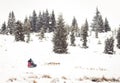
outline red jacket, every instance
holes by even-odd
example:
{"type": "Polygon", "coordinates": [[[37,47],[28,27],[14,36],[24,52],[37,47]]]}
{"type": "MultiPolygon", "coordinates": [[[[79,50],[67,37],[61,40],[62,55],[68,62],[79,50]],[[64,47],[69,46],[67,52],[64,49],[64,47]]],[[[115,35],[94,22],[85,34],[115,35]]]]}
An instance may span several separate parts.
{"type": "Polygon", "coordinates": [[[32,66],[31,62],[28,62],[28,67],[31,67],[32,66]]]}

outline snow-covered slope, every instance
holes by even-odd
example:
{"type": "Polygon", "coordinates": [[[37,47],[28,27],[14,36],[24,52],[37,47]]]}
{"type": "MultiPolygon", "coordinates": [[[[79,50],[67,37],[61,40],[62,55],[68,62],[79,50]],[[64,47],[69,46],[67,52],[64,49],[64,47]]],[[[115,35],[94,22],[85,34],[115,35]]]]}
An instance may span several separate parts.
{"type": "Polygon", "coordinates": [[[31,40],[29,44],[24,42],[16,42],[14,41],[14,37],[9,35],[0,35],[0,83],[90,83],[99,81],[99,82],[103,83],[110,82],[119,83],[120,77],[120,50],[115,47],[115,51],[116,51],[114,55],[108,55],[103,53],[104,49],[104,41],[109,34],[111,33],[104,34],[100,34],[100,37],[97,39],[94,38],[94,32],[88,39],[88,44],[89,48],[85,49],[81,48],[82,41],[81,43],[80,38],[76,38],[76,45],[77,46],[73,47],[69,45],[68,48],[68,54],[55,54],[52,50],[53,46],[52,39],[52,33],[46,33],[45,36],[46,38],[40,41],[36,35],[37,34],[31,34],[31,40]],[[37,68],[28,68],[27,66],[27,62],[29,58],[32,58],[35,63],[37,64],[37,68]],[[98,42],[102,42],[99,45],[98,42]]]}

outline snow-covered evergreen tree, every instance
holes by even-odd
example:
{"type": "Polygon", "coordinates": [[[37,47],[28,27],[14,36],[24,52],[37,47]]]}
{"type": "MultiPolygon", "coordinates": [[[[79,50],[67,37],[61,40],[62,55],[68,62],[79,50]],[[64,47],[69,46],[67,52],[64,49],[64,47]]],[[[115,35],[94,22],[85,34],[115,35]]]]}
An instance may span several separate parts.
{"type": "Polygon", "coordinates": [[[45,24],[46,30],[50,31],[49,26],[50,17],[49,14],[48,10],[46,8],[45,19],[45,24]]]}
{"type": "Polygon", "coordinates": [[[104,29],[102,16],[98,10],[98,8],[96,8],[96,14],[93,19],[92,21],[93,21],[92,25],[91,23],[92,31],[95,31],[96,37],[97,39],[98,37],[98,33],[100,32],[104,32],[104,29]]]}
{"type": "Polygon", "coordinates": [[[98,28],[98,32],[104,32],[104,25],[102,17],[102,16],[101,14],[98,18],[98,22],[99,26],[98,28]]]}
{"type": "Polygon", "coordinates": [[[117,40],[117,46],[120,50],[120,27],[117,32],[117,38],[116,36],[117,40]]]}
{"type": "Polygon", "coordinates": [[[70,26],[74,29],[71,30],[73,30],[76,37],[80,36],[79,35],[79,30],[76,18],[74,17],[72,21],[72,26],[70,26]]]}
{"type": "Polygon", "coordinates": [[[109,25],[109,23],[107,19],[108,18],[105,18],[104,27],[105,32],[110,31],[111,31],[111,29],[109,25]]]}
{"type": "Polygon", "coordinates": [[[15,24],[16,20],[15,22],[15,16],[13,11],[9,13],[9,17],[8,20],[7,29],[10,34],[14,34],[15,30],[15,24]]]}
{"type": "Polygon", "coordinates": [[[54,30],[53,43],[54,44],[53,51],[56,53],[67,53],[67,45],[68,47],[67,40],[67,32],[65,28],[64,29],[65,24],[64,26],[64,20],[62,15],[59,15],[57,22],[57,25],[55,31],[54,30]]]}
{"type": "Polygon", "coordinates": [[[89,27],[87,19],[86,20],[84,25],[87,32],[86,35],[88,36],[89,27]]]}
{"type": "Polygon", "coordinates": [[[23,27],[24,29],[24,34],[28,35],[27,36],[27,38],[26,42],[29,43],[30,39],[31,26],[30,22],[28,18],[27,17],[24,21],[23,27]]]}
{"type": "Polygon", "coordinates": [[[37,22],[37,15],[35,10],[34,9],[33,14],[30,20],[31,20],[31,24],[32,30],[33,32],[37,32],[36,24],[37,22]]]}
{"type": "Polygon", "coordinates": [[[85,48],[89,47],[87,46],[87,42],[88,30],[88,23],[86,19],[85,23],[81,28],[81,35],[83,42],[82,46],[85,48]]]}
{"type": "Polygon", "coordinates": [[[24,41],[24,31],[22,25],[23,24],[19,21],[16,22],[15,37],[15,40],[18,41],[24,41]]]}
{"type": "Polygon", "coordinates": [[[54,11],[53,9],[51,16],[50,17],[49,26],[50,24],[49,28],[50,32],[53,32],[55,30],[56,26],[56,21],[54,11]]]}
{"type": "Polygon", "coordinates": [[[7,34],[7,29],[5,21],[2,25],[1,30],[0,34],[1,33],[2,34],[7,34]]]}
{"type": "Polygon", "coordinates": [[[70,36],[71,46],[75,46],[75,35],[73,30],[72,29],[70,36]]]}
{"type": "Polygon", "coordinates": [[[39,15],[37,19],[36,26],[37,32],[40,31],[43,25],[42,15],[40,11],[39,14],[39,15]]]}
{"type": "Polygon", "coordinates": [[[113,37],[109,37],[111,38],[107,38],[105,41],[105,46],[104,53],[107,54],[113,54],[114,52],[114,41],[113,37]]]}

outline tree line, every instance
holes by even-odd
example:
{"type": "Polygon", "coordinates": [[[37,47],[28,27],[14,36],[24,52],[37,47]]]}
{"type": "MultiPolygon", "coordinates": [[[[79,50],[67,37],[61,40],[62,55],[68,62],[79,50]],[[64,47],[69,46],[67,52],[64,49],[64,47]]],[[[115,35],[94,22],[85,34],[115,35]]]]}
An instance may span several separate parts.
{"type": "MultiPolygon", "coordinates": [[[[25,41],[25,35],[27,35],[27,41],[25,42],[29,43],[30,39],[30,33],[40,33],[39,37],[40,39],[44,38],[44,33],[48,33],[52,32],[54,33],[53,37],[53,41],[52,39],[54,45],[53,50],[56,53],[67,53],[67,46],[68,48],[67,38],[68,34],[70,36],[71,46],[76,46],[75,43],[75,38],[77,37],[81,37],[82,43],[83,41],[82,47],[84,48],[88,48],[87,41],[88,33],[89,29],[89,25],[87,19],[85,21],[83,25],[82,25],[80,29],[77,22],[77,20],[74,16],[71,25],[65,25],[64,19],[62,15],[59,15],[56,21],[54,10],[53,10],[50,14],[48,10],[44,11],[46,12],[39,12],[38,16],[35,10],[33,10],[32,16],[27,17],[25,18],[23,24],[20,20],[16,21],[15,16],[13,11],[9,13],[8,20],[7,24],[5,21],[3,24],[2,24],[0,32],[2,34],[10,35],[14,35],[16,41],[25,41]]],[[[90,26],[92,31],[96,32],[95,33],[95,38],[99,38],[99,33],[104,33],[112,30],[107,19],[106,17],[104,22],[101,14],[97,7],[96,10],[96,12],[94,17],[93,18],[92,22],[90,26]]],[[[105,44],[104,53],[111,54],[115,53],[114,52],[114,38],[112,37],[106,39],[105,44]]],[[[120,28],[117,33],[117,38],[116,36],[117,42],[117,46],[120,50],[120,28]]]]}

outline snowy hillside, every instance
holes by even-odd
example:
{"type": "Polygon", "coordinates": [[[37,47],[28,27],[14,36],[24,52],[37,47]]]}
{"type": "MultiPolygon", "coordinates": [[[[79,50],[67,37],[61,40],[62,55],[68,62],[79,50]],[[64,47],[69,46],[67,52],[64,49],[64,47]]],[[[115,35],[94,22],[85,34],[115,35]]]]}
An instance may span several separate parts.
{"type": "Polygon", "coordinates": [[[90,83],[94,82],[109,83],[120,83],[120,51],[115,46],[115,54],[111,55],[108,55],[103,53],[104,49],[104,41],[106,38],[110,33],[105,34],[100,34],[100,37],[97,39],[94,38],[94,32],[88,39],[88,44],[89,48],[85,49],[81,48],[81,43],[80,38],[76,38],[76,46],[74,47],[69,45],[68,48],[68,54],[56,54],[52,51],[53,47],[52,38],[53,33],[46,33],[45,35],[45,39],[41,40],[38,39],[37,34],[31,34],[31,40],[29,44],[24,42],[16,42],[14,41],[14,37],[9,35],[0,35],[0,83],[90,83]],[[37,65],[37,67],[33,68],[28,68],[27,66],[27,62],[29,58],[32,58],[33,60],[37,65]],[[99,45],[98,42],[102,42],[99,45]]]}

